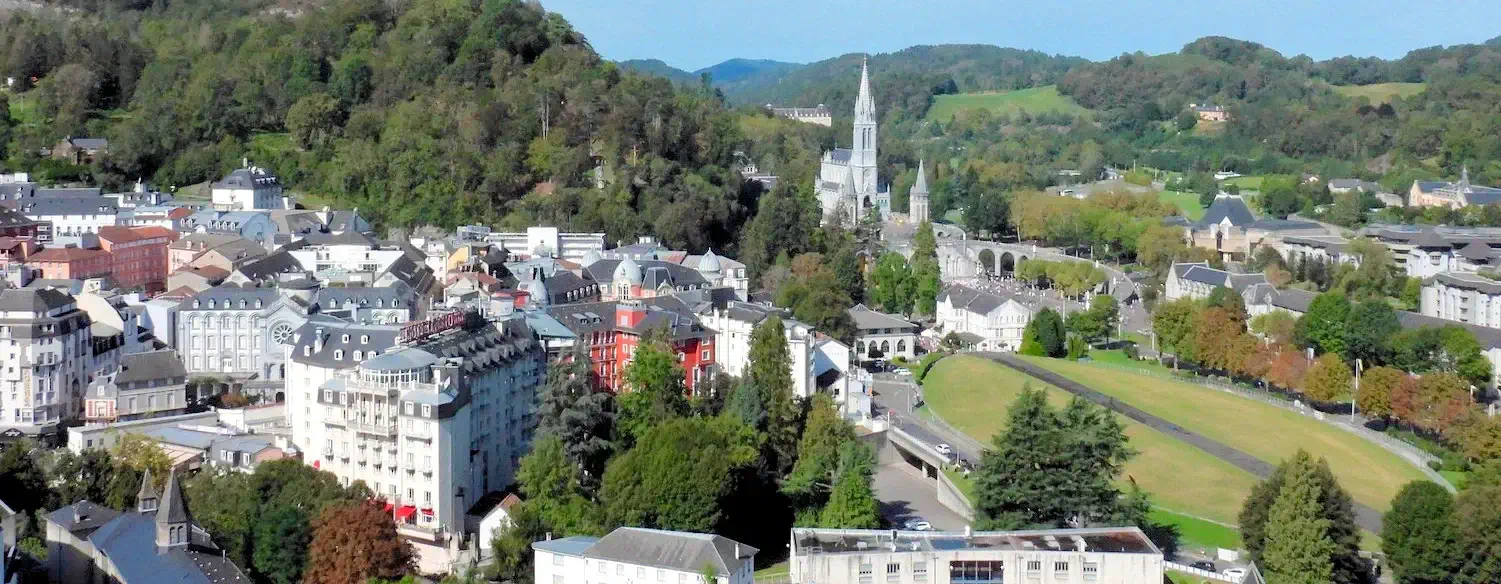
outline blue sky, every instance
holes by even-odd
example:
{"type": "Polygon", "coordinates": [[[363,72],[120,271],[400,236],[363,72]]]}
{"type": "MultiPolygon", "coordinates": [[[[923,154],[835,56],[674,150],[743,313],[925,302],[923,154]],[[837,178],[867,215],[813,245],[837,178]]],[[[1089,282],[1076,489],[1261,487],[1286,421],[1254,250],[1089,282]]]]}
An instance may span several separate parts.
{"type": "Polygon", "coordinates": [[[547,9],[563,14],[604,57],[615,60],[655,58],[690,71],[736,57],[809,62],[853,52],[883,53],[921,44],[981,43],[1104,59],[1126,52],[1169,53],[1196,38],[1216,34],[1259,42],[1290,56],[1302,53],[1320,59],[1343,55],[1398,57],[1417,47],[1479,42],[1501,35],[1501,0],[1178,0],[1153,2],[1134,0],[863,0],[765,0],[750,2],[715,0],[541,0],[547,9]]]}

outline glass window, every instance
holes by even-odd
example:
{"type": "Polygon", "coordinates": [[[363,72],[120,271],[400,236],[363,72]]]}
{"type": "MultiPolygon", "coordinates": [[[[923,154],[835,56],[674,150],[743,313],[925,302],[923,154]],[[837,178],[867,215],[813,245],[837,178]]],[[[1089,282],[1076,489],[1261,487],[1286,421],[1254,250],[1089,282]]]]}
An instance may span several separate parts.
{"type": "Polygon", "coordinates": [[[1040,572],[1042,568],[1042,562],[1039,560],[1031,560],[1026,563],[1026,568],[1028,572],[1040,572]]]}
{"type": "Polygon", "coordinates": [[[564,559],[562,555],[554,553],[552,556],[552,561],[553,565],[564,565],[564,559]]]}
{"type": "Polygon", "coordinates": [[[598,563],[598,572],[601,574],[607,574],[607,562],[602,561],[598,563]]]}
{"type": "Polygon", "coordinates": [[[665,582],[666,574],[665,570],[657,569],[656,572],[656,578],[658,582],[665,582]]]}
{"type": "Polygon", "coordinates": [[[894,581],[900,578],[900,564],[895,562],[886,564],[886,576],[888,581],[894,581]]]}
{"type": "Polygon", "coordinates": [[[637,567],[636,574],[637,579],[644,579],[646,576],[646,572],[644,567],[637,567]]]}
{"type": "Polygon", "coordinates": [[[1064,561],[1054,561],[1054,572],[1066,572],[1069,570],[1069,566],[1068,562],[1064,561]]]}
{"type": "Polygon", "coordinates": [[[616,564],[616,575],[624,575],[625,571],[625,567],[623,563],[616,564]]]}
{"type": "Polygon", "coordinates": [[[1000,561],[949,561],[951,582],[984,583],[1000,583],[1004,581],[1004,563],[1000,561]]]}
{"type": "Polygon", "coordinates": [[[1094,580],[1098,578],[1098,571],[1099,565],[1095,562],[1084,562],[1082,570],[1084,580],[1094,580]]]}
{"type": "Polygon", "coordinates": [[[913,580],[917,582],[926,582],[928,578],[928,565],[926,561],[916,561],[913,566],[913,580]]]}

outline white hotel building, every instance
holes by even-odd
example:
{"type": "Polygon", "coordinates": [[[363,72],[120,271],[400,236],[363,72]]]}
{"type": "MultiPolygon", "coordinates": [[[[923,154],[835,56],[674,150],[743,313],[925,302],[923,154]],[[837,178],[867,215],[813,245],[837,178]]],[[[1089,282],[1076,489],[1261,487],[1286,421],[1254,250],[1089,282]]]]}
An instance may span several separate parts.
{"type": "Polygon", "coordinates": [[[789,562],[791,582],[801,584],[990,584],[1018,583],[1037,584],[1162,584],[1165,558],[1141,530],[1130,527],[997,532],[932,532],[798,528],[792,530],[789,562]]]}
{"type": "Polygon", "coordinates": [[[316,315],[296,331],[288,345],[287,414],[294,443],[303,450],[307,464],[333,473],[346,485],[362,481],[394,508],[399,534],[418,542],[436,544],[465,531],[465,512],[482,494],[511,485],[520,458],[529,448],[534,422],[535,392],[545,379],[545,353],[519,315],[486,321],[474,313],[455,312],[405,326],[354,324],[316,315]]]}
{"type": "Polygon", "coordinates": [[[534,542],[534,583],[539,584],[754,584],[754,557],[760,550],[719,535],[629,527],[619,527],[603,538],[578,536],[534,542]],[[717,576],[713,583],[705,582],[703,573],[711,568],[717,576]]]}
{"type": "Polygon", "coordinates": [[[88,314],[79,309],[73,297],[53,289],[7,289],[0,292],[0,367],[0,437],[35,436],[56,431],[64,420],[75,418],[82,412],[82,394],[93,370],[92,334],[88,314]]]}

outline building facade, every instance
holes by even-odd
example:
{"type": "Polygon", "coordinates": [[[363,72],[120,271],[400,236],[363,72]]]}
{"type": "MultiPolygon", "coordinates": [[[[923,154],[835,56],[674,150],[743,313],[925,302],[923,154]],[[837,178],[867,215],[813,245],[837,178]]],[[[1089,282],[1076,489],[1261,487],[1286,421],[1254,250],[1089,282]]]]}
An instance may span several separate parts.
{"type": "Polygon", "coordinates": [[[1431,181],[1414,181],[1408,192],[1408,203],[1412,206],[1443,206],[1451,208],[1460,208],[1473,205],[1485,205],[1501,202],[1501,189],[1471,184],[1468,173],[1467,167],[1463,167],[1459,182],[1431,181]]]}
{"type": "Polygon", "coordinates": [[[1268,283],[1263,273],[1249,274],[1234,273],[1213,268],[1206,262],[1196,263],[1176,263],[1171,266],[1165,284],[1164,299],[1170,301],[1185,297],[1193,299],[1207,298],[1217,287],[1227,287],[1242,295],[1253,285],[1268,283]]]}
{"type": "Polygon", "coordinates": [[[947,287],[941,291],[937,299],[937,320],[944,334],[957,333],[966,346],[988,351],[1014,352],[1020,349],[1024,330],[1034,314],[1033,309],[1013,298],[1003,297],[955,284],[947,287]]]}
{"type": "Polygon", "coordinates": [[[816,333],[812,326],[789,318],[781,311],[754,304],[736,301],[728,303],[724,309],[713,309],[702,316],[702,325],[713,331],[718,354],[716,361],[725,372],[738,377],[744,376],[750,362],[750,345],[754,328],[774,316],[780,318],[784,328],[792,371],[794,394],[800,398],[808,398],[817,388],[813,358],[816,333]]]}
{"type": "Polygon", "coordinates": [[[671,350],[684,371],[685,388],[691,393],[697,391],[700,383],[708,380],[717,368],[717,346],[715,332],[704,327],[693,314],[679,310],[673,298],[661,300],[638,300],[568,305],[549,308],[549,313],[575,334],[578,343],[587,346],[597,385],[613,393],[630,390],[623,376],[645,337],[655,331],[662,331],[671,344],[671,350]]]}
{"type": "Polygon", "coordinates": [[[89,384],[84,399],[84,419],[87,423],[103,424],[183,414],[187,406],[186,383],[186,372],[174,350],[164,350],[121,355],[118,370],[98,377],[89,384]]]}
{"type": "Polygon", "coordinates": [[[168,266],[167,247],[178,238],[177,232],[161,227],[103,227],[98,236],[100,247],[111,255],[111,278],[116,286],[127,289],[138,288],[153,292],[164,291],[168,266]]]}
{"type": "Polygon", "coordinates": [[[92,370],[92,336],[87,315],[69,295],[51,289],[7,289],[0,292],[0,341],[10,348],[0,354],[6,361],[0,369],[0,431],[34,436],[55,431],[63,421],[77,418],[82,410],[82,394],[92,370]]]}
{"type": "Polygon", "coordinates": [[[212,203],[215,209],[221,211],[243,211],[280,209],[284,208],[283,191],[278,177],[263,168],[251,165],[246,161],[245,167],[234,171],[211,186],[212,203]]]}
{"type": "Polygon", "coordinates": [[[36,252],[28,257],[27,264],[39,272],[41,278],[59,280],[101,278],[110,276],[112,268],[112,257],[110,253],[101,249],[95,249],[75,247],[53,247],[36,252]]]}
{"type": "Polygon", "coordinates": [[[483,494],[512,484],[521,456],[529,451],[534,425],[536,390],[545,381],[546,355],[519,315],[487,321],[474,313],[454,312],[403,327],[356,325],[319,317],[298,329],[287,348],[291,368],[287,383],[287,412],[294,442],[305,452],[306,463],[335,474],[345,486],[361,480],[392,507],[401,535],[434,544],[464,532],[465,511],[483,494]]]}
{"type": "Polygon", "coordinates": [[[855,360],[860,363],[881,359],[890,360],[899,356],[910,361],[916,358],[918,325],[898,316],[872,310],[860,303],[847,311],[857,330],[856,335],[855,360]]]}
{"type": "Polygon", "coordinates": [[[857,224],[870,207],[878,209],[884,219],[890,213],[890,198],[889,187],[880,184],[877,165],[878,126],[874,101],[870,88],[867,62],[862,64],[858,93],[855,105],[851,148],[837,148],[822,155],[819,177],[814,187],[821,206],[824,221],[849,225],[857,224]]]}
{"type": "Polygon", "coordinates": [[[1487,327],[1501,328],[1501,282],[1477,275],[1464,273],[1439,273],[1424,280],[1420,296],[1420,313],[1426,316],[1487,327]]]}
{"type": "Polygon", "coordinates": [[[792,530],[789,564],[792,582],[827,584],[997,584],[1009,582],[1072,584],[1159,584],[1164,582],[1164,555],[1138,528],[1132,527],[1020,531],[930,532],[796,528],[792,530]]]}

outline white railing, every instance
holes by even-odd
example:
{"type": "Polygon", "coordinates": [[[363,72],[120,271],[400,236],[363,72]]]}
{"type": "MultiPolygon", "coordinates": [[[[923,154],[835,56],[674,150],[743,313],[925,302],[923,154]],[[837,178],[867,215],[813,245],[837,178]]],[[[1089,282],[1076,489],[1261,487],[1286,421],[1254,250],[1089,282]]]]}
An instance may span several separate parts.
{"type": "Polygon", "coordinates": [[[1169,561],[1164,561],[1163,565],[1166,570],[1191,574],[1195,576],[1207,579],[1234,584],[1240,584],[1243,578],[1236,578],[1219,573],[1201,569],[1190,566],[1169,561]]]}

